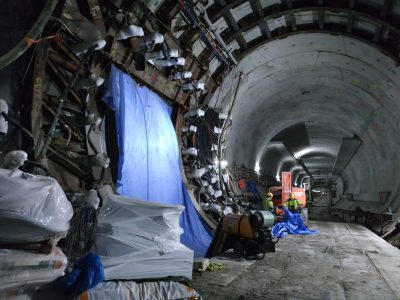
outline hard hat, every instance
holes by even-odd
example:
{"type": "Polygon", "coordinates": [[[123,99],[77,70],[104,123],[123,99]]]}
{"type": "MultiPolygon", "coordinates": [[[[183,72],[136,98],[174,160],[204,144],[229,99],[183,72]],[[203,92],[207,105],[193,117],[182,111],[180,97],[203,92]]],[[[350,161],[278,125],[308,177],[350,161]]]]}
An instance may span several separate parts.
{"type": "Polygon", "coordinates": [[[294,193],[290,193],[290,194],[289,198],[292,199],[296,198],[295,197],[294,193]]]}
{"type": "Polygon", "coordinates": [[[273,197],[273,193],[269,192],[268,191],[267,196],[272,198],[273,197]]]}

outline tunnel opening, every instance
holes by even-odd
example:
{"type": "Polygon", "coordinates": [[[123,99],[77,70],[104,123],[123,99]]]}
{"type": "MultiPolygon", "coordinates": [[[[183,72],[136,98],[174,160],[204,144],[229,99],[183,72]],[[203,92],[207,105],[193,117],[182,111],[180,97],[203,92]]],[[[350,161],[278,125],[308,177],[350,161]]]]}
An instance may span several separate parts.
{"type": "MultiPolygon", "coordinates": [[[[247,53],[225,80],[235,82],[240,69],[244,77],[240,84],[238,95],[233,112],[233,123],[229,133],[227,153],[228,160],[245,166],[280,181],[280,172],[285,171],[293,172],[293,185],[309,185],[311,198],[318,202],[325,198],[325,217],[336,210],[342,217],[349,212],[348,219],[364,212],[385,213],[399,210],[399,203],[396,196],[400,187],[396,179],[396,173],[399,166],[396,149],[398,144],[395,134],[397,126],[395,111],[399,109],[397,98],[399,94],[397,62],[372,46],[348,37],[317,33],[301,34],[270,42],[247,53]]],[[[229,106],[230,91],[225,88],[225,98],[219,101],[214,97],[215,104],[225,111],[229,106]]],[[[381,234],[381,223],[377,219],[364,221],[368,227],[381,234]]],[[[316,209],[314,217],[321,218],[321,209],[316,209]]]]}

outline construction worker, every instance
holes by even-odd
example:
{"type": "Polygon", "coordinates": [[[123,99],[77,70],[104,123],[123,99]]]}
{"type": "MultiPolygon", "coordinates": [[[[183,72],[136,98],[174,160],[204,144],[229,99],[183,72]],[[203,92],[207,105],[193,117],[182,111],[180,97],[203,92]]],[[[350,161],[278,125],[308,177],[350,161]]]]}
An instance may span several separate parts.
{"type": "Polygon", "coordinates": [[[292,213],[299,212],[301,211],[301,206],[300,202],[296,199],[294,193],[291,193],[289,197],[290,198],[286,200],[285,205],[292,213]]]}
{"type": "Polygon", "coordinates": [[[267,193],[267,197],[263,200],[263,206],[264,210],[270,210],[270,211],[274,209],[273,200],[272,202],[273,196],[273,195],[270,191],[267,193]]]}

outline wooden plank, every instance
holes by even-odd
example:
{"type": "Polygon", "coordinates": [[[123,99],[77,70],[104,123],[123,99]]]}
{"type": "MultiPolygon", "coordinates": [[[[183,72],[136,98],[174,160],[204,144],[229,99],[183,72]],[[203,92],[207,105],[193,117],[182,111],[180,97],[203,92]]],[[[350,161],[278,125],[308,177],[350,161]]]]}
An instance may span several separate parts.
{"type": "Polygon", "coordinates": [[[146,85],[150,88],[155,90],[162,97],[164,97],[174,101],[180,104],[184,104],[179,102],[182,98],[176,99],[176,95],[178,95],[180,88],[175,82],[171,81],[160,72],[156,68],[149,64],[146,64],[145,71],[137,71],[135,67],[134,61],[132,59],[132,52],[117,41],[114,41],[111,54],[113,55],[114,62],[124,66],[124,69],[136,80],[141,83],[146,85]]]}
{"type": "MultiPolygon", "coordinates": [[[[67,111],[73,114],[82,114],[84,113],[82,107],[77,105],[70,102],[65,101],[63,105],[63,111],[67,111]]],[[[44,101],[51,106],[57,106],[58,104],[58,99],[56,96],[50,95],[46,93],[43,93],[42,96],[44,101]]]]}
{"type": "Polygon", "coordinates": [[[80,63],[79,59],[73,52],[73,51],[68,48],[64,43],[61,42],[57,43],[57,48],[59,51],[59,53],[63,53],[68,61],[68,59],[75,63],[75,65],[79,65],[80,63]]]}
{"type": "MultiPolygon", "coordinates": [[[[72,136],[79,141],[83,141],[84,139],[82,135],[76,130],[74,130],[74,126],[63,119],[62,115],[59,119],[59,123],[61,124],[63,129],[66,131],[68,131],[67,127],[69,129],[70,127],[72,136]]],[[[54,118],[55,114],[55,110],[48,105],[46,104],[48,103],[44,102],[43,103],[44,112],[48,114],[50,118],[54,118]]]]}
{"type": "Polygon", "coordinates": [[[78,165],[68,158],[56,151],[52,147],[48,147],[48,158],[53,161],[60,165],[64,168],[69,172],[73,174],[87,182],[92,182],[94,179],[93,175],[82,168],[82,167],[78,165]]]}
{"type": "MultiPolygon", "coordinates": [[[[33,81],[32,98],[31,121],[31,127],[32,135],[37,145],[42,133],[42,104],[43,100],[42,95],[42,89],[44,81],[45,74],[45,70],[46,62],[50,41],[46,40],[39,44],[35,57],[33,67],[33,81]]],[[[40,152],[38,152],[41,147],[36,147],[34,151],[34,154],[35,160],[40,152]]]]}
{"type": "MultiPolygon", "coordinates": [[[[70,141],[67,146],[70,151],[81,153],[85,153],[87,152],[87,148],[86,145],[79,143],[71,141],[70,141]]],[[[61,147],[63,148],[66,146],[67,140],[58,138],[53,138],[51,142],[51,146],[55,149],[57,149],[61,147]]]]}
{"type": "Polygon", "coordinates": [[[86,2],[88,2],[90,13],[92,17],[94,23],[97,27],[100,30],[104,33],[106,33],[105,23],[104,22],[103,17],[98,0],[89,0],[86,2]]]}
{"type": "MultiPolygon", "coordinates": [[[[59,66],[71,72],[75,72],[78,68],[79,63],[78,65],[77,65],[59,55],[59,54],[49,50],[48,57],[59,66]]],[[[84,77],[87,77],[89,72],[84,68],[81,65],[80,70],[80,75],[84,77]]]]}
{"type": "Polygon", "coordinates": [[[80,104],[82,104],[82,101],[77,93],[73,88],[69,88],[68,87],[68,79],[59,71],[54,63],[49,59],[47,61],[47,66],[49,66],[49,70],[52,75],[56,77],[55,81],[58,86],[62,89],[63,89],[67,88],[69,89],[69,94],[72,96],[71,99],[80,104]]]}

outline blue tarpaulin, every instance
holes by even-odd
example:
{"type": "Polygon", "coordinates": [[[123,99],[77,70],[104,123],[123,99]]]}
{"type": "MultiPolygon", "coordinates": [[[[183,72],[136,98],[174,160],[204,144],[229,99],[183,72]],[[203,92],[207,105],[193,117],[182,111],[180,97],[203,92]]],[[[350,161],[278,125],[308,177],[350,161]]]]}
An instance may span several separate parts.
{"type": "Polygon", "coordinates": [[[179,148],[175,130],[170,117],[170,107],[154,93],[147,88],[139,86],[130,76],[112,66],[110,77],[108,81],[103,101],[115,111],[117,126],[119,154],[117,185],[117,192],[122,195],[141,200],[145,200],[153,202],[184,205],[185,209],[181,217],[180,224],[184,231],[181,237],[181,242],[196,252],[195,256],[204,256],[207,250],[212,238],[200,219],[184,185],[181,177],[179,148]]]}
{"type": "Polygon", "coordinates": [[[319,231],[310,230],[304,223],[301,217],[298,213],[291,213],[287,208],[283,208],[285,212],[284,218],[283,222],[279,222],[275,224],[272,228],[272,233],[273,237],[283,237],[289,234],[299,234],[303,235],[312,234],[317,234],[319,231]]]}
{"type": "Polygon", "coordinates": [[[103,282],[104,278],[104,270],[101,261],[100,257],[96,254],[91,252],[86,255],[82,257],[75,263],[72,271],[66,275],[57,279],[54,284],[58,288],[64,291],[77,295],[94,287],[99,283],[103,282]]]}

